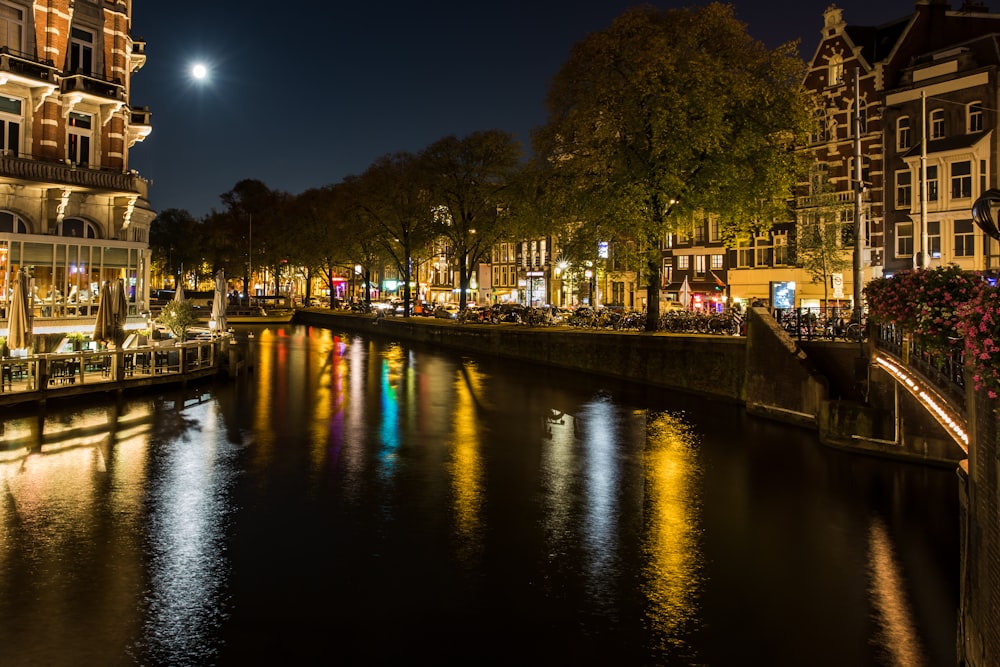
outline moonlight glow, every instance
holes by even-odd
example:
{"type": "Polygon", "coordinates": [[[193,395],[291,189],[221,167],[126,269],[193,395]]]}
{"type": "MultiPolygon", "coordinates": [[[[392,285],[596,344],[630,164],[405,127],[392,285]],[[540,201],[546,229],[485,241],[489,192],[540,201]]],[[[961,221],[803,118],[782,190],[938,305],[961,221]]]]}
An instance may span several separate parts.
{"type": "Polygon", "coordinates": [[[192,75],[195,79],[200,80],[204,79],[207,75],[207,67],[203,64],[199,63],[194,65],[191,70],[192,75]]]}

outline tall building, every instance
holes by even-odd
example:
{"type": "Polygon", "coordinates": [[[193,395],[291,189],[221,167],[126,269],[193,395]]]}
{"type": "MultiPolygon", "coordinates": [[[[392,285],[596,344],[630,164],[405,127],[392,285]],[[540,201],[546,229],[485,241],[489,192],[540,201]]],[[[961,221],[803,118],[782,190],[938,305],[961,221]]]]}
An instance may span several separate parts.
{"type": "Polygon", "coordinates": [[[148,202],[148,183],[129,167],[129,150],[151,132],[149,109],[130,105],[131,78],[145,63],[145,43],[131,35],[132,0],[0,0],[0,312],[4,328],[13,273],[25,268],[33,283],[35,332],[84,330],[93,324],[101,285],[108,280],[124,279],[130,315],[135,322],[148,307],[149,271],[148,229],[155,215],[148,202]]]}
{"type": "MultiPolygon", "coordinates": [[[[816,95],[815,126],[808,145],[801,148],[811,156],[812,170],[798,186],[789,222],[776,225],[769,235],[749,240],[734,253],[738,256],[729,275],[733,297],[763,300],[777,306],[820,306],[824,299],[835,305],[851,305],[854,288],[853,253],[860,245],[862,284],[888,270],[913,263],[913,214],[920,214],[909,199],[903,201],[907,176],[916,187],[915,156],[895,149],[901,135],[913,143],[919,136],[913,111],[914,80],[935,83],[935,96],[951,85],[943,82],[958,75],[959,69],[925,68],[918,63],[934,57],[943,63],[948,53],[975,38],[1000,32],[1000,14],[990,13],[983,3],[966,1],[955,11],[946,0],[917,0],[913,14],[874,27],[848,24],[841,9],[832,4],[824,11],[821,38],[808,65],[803,85],[816,95]],[[886,97],[909,105],[909,112],[901,114],[886,97]],[[787,246],[788,253],[766,252],[769,247],[787,246]],[[781,304],[773,303],[779,293],[789,300],[781,304]],[[860,229],[861,241],[858,245],[855,230],[860,229]]],[[[952,143],[937,145],[942,150],[956,150],[952,143]]]]}

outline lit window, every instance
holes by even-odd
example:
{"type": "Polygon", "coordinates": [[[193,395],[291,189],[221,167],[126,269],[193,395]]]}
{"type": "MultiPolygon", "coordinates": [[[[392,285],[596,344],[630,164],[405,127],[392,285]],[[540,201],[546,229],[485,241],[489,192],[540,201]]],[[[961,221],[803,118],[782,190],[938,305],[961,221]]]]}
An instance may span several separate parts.
{"type": "Polygon", "coordinates": [[[690,256],[686,255],[681,255],[677,257],[677,269],[680,271],[685,271],[689,269],[690,265],[690,256]]]}
{"type": "Polygon", "coordinates": [[[787,234],[775,234],[773,241],[774,256],[773,264],[777,266],[788,265],[788,241],[787,234]]]}
{"type": "Polygon", "coordinates": [[[724,267],[724,255],[720,254],[712,254],[711,257],[711,269],[716,270],[722,270],[724,267]]]}
{"type": "Polygon", "coordinates": [[[940,225],[940,221],[928,221],[927,226],[928,253],[931,258],[940,259],[941,255],[941,248],[940,225]]]}
{"type": "Polygon", "coordinates": [[[737,266],[742,268],[753,267],[754,251],[754,246],[743,241],[742,241],[738,244],[737,253],[737,266]]]}
{"type": "Polygon", "coordinates": [[[830,58],[828,65],[828,85],[831,86],[841,85],[844,81],[844,66],[842,58],[840,55],[835,55],[830,58]]]}
{"type": "Polygon", "coordinates": [[[705,255],[696,255],[695,258],[695,276],[704,276],[707,270],[706,266],[707,264],[705,255]]]}

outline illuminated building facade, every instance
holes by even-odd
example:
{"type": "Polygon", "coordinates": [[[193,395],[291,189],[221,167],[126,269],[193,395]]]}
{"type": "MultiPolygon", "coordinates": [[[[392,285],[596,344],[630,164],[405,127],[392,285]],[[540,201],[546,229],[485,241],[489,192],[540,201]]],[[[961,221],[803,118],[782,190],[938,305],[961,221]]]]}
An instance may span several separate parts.
{"type": "MultiPolygon", "coordinates": [[[[898,208],[895,201],[906,170],[915,186],[912,154],[905,168],[892,148],[901,129],[900,118],[915,124],[914,113],[902,114],[886,105],[887,94],[913,78],[913,64],[935,52],[946,52],[978,36],[1000,32],[1000,14],[990,13],[984,4],[966,1],[958,10],[952,10],[947,0],[917,0],[913,14],[873,27],[847,24],[840,9],[833,4],[825,10],[821,39],[807,67],[804,86],[816,94],[815,123],[808,145],[802,148],[812,156],[812,169],[796,190],[791,218],[758,238],[741,240],[740,246],[730,252],[736,257],[728,277],[733,298],[772,300],[774,286],[795,284],[794,306],[820,306],[823,298],[836,300],[831,305],[849,305],[854,291],[852,264],[856,218],[860,212],[862,281],[866,282],[897,265],[913,262],[913,224],[909,216],[917,211],[908,203],[898,208]],[[819,281],[802,267],[803,246],[808,238],[834,238],[847,265],[838,274],[819,281]],[[856,187],[862,187],[861,206],[856,205],[856,187]],[[861,153],[860,170],[855,167],[857,153],[861,153]]],[[[938,69],[936,83],[950,76],[938,69]]],[[[911,140],[918,135],[911,125],[911,140]]]]}
{"type": "Polygon", "coordinates": [[[93,324],[99,289],[105,280],[124,279],[130,315],[136,317],[148,308],[149,278],[148,229],[155,215],[148,202],[148,183],[129,167],[129,150],[151,132],[149,109],[130,106],[131,78],[145,63],[145,43],[131,36],[132,0],[0,0],[0,275],[0,308],[4,325],[13,272],[25,268],[33,282],[35,331],[84,330],[93,324]]]}

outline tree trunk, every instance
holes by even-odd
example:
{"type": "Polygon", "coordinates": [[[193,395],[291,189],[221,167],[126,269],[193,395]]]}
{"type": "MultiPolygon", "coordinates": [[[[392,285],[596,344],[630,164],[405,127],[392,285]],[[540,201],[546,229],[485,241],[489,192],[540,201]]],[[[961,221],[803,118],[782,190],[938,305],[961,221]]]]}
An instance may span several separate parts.
{"type": "Polygon", "coordinates": [[[659,301],[661,273],[661,261],[659,257],[650,257],[647,262],[647,313],[645,327],[645,331],[650,332],[654,332],[658,330],[659,311],[659,301]]]}

